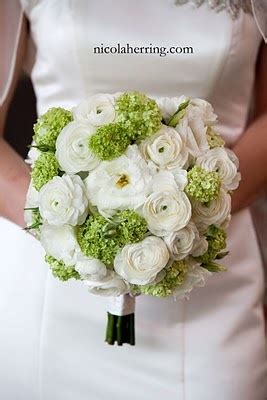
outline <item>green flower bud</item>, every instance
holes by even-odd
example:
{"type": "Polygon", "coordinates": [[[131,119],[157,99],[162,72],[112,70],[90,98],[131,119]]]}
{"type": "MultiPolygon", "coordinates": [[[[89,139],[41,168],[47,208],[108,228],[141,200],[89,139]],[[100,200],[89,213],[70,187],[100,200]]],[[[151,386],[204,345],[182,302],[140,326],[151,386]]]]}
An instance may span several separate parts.
{"type": "Polygon", "coordinates": [[[59,261],[53,257],[51,256],[46,255],[45,257],[45,261],[49,264],[51,269],[54,276],[62,281],[66,281],[73,278],[76,279],[80,279],[80,277],[79,273],[75,270],[73,266],[66,266],[63,261],[59,261]]]}
{"type": "Polygon", "coordinates": [[[207,203],[217,198],[219,194],[221,184],[219,174],[215,171],[208,171],[198,166],[194,166],[187,174],[188,182],[187,187],[186,185],[185,191],[189,197],[198,201],[202,203],[207,203]]]}
{"type": "Polygon", "coordinates": [[[56,159],[54,154],[50,152],[46,152],[48,153],[42,153],[35,162],[32,170],[31,175],[33,183],[34,188],[38,191],[42,188],[41,187],[51,180],[52,178],[60,174],[59,167],[59,165],[57,159],[56,159]]]}
{"type": "Polygon", "coordinates": [[[130,143],[130,140],[123,125],[116,123],[111,123],[98,128],[97,130],[89,139],[89,147],[92,152],[101,160],[111,160],[122,155],[126,150],[130,143]]]}
{"type": "Polygon", "coordinates": [[[59,108],[51,108],[44,114],[38,118],[37,122],[34,126],[34,130],[35,134],[34,136],[34,140],[37,146],[42,150],[55,150],[55,146],[56,140],[59,134],[66,125],[74,119],[71,112],[62,108],[58,107],[59,108]]]}
{"type": "Polygon", "coordinates": [[[210,148],[211,149],[219,147],[223,147],[225,146],[225,142],[221,136],[213,131],[212,128],[209,127],[206,134],[208,143],[210,148]]]}
{"type": "Polygon", "coordinates": [[[117,120],[124,125],[125,128],[129,137],[133,141],[143,138],[147,137],[160,130],[162,117],[161,111],[156,102],[156,101],[148,97],[141,93],[137,92],[129,92],[123,94],[117,99],[115,108],[117,112],[117,120]]]}

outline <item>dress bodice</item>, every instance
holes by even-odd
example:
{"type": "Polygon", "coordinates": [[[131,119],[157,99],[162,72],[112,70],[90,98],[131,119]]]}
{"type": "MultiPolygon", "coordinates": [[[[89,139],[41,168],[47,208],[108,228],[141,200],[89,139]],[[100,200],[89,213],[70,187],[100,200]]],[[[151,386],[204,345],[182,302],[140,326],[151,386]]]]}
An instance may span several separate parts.
{"type": "Polygon", "coordinates": [[[38,112],[42,113],[52,106],[61,106],[69,108],[87,96],[99,92],[112,92],[131,90],[139,90],[153,96],[175,96],[183,94],[193,97],[201,97],[211,101],[220,119],[219,129],[231,145],[244,130],[247,119],[254,79],[255,64],[260,40],[260,36],[252,15],[241,8],[236,18],[232,19],[226,9],[216,14],[206,3],[198,8],[193,8],[189,1],[182,5],[172,0],[150,0],[134,2],[130,0],[93,0],[87,1],[61,0],[21,0],[30,21],[32,37],[36,46],[36,57],[32,73],[32,78],[37,97],[38,112]],[[107,46],[116,48],[117,54],[105,54],[107,46]],[[118,54],[118,47],[128,48],[130,53],[118,54]],[[170,54],[170,47],[179,47],[179,53],[170,54]],[[139,54],[142,47],[148,47],[149,54],[139,54]],[[94,47],[99,47],[98,53],[94,53],[94,47]],[[137,54],[131,47],[139,49],[137,54]],[[169,54],[158,54],[166,50],[169,54]]]}

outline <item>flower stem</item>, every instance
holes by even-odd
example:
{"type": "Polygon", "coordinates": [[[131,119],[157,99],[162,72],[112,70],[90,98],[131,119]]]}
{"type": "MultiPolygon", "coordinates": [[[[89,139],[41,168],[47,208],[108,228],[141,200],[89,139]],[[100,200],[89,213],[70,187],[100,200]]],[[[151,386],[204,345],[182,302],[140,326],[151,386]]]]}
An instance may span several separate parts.
{"type": "Polygon", "coordinates": [[[117,345],[121,346],[126,343],[131,345],[135,345],[135,338],[134,317],[134,313],[122,316],[114,315],[108,312],[107,315],[108,318],[107,323],[106,336],[105,341],[110,345],[114,345],[117,341],[117,345]]]}

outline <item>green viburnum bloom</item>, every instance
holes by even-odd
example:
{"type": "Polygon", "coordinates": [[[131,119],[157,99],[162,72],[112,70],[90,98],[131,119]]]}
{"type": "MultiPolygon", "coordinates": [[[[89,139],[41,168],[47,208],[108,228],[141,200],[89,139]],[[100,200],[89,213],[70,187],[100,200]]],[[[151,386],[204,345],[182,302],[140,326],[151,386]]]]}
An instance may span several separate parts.
{"type": "Polygon", "coordinates": [[[195,166],[187,173],[188,183],[185,190],[188,196],[202,203],[206,203],[215,199],[218,197],[221,183],[219,175],[216,171],[208,171],[204,169],[199,166],[195,166]]]}
{"type": "Polygon", "coordinates": [[[82,251],[86,256],[90,256],[98,259],[108,265],[112,264],[117,253],[120,248],[127,244],[138,242],[143,239],[147,231],[147,224],[144,219],[132,210],[124,210],[126,211],[121,211],[114,217],[112,221],[107,221],[102,215],[90,216],[88,218],[84,224],[78,227],[77,238],[82,251]]]}
{"type": "Polygon", "coordinates": [[[59,134],[64,127],[74,119],[71,112],[62,108],[58,107],[56,108],[51,108],[44,114],[38,118],[37,122],[33,127],[35,135],[34,136],[34,140],[36,144],[36,147],[42,151],[55,150],[55,146],[56,140],[59,134]]]}
{"type": "Polygon", "coordinates": [[[59,261],[53,257],[51,256],[46,255],[45,257],[45,261],[49,264],[52,271],[53,275],[62,281],[66,281],[73,278],[76,279],[80,279],[80,277],[79,273],[75,270],[73,266],[66,266],[63,261],[59,261]]]}
{"type": "Polygon", "coordinates": [[[213,131],[212,128],[209,127],[206,134],[207,139],[210,149],[216,148],[219,147],[223,147],[225,146],[225,142],[221,136],[213,131]]]}
{"type": "Polygon", "coordinates": [[[127,92],[118,97],[115,107],[117,114],[117,120],[124,125],[124,126],[132,142],[133,141],[147,137],[158,131],[161,127],[162,115],[161,111],[156,102],[156,101],[139,92],[127,92]]]}
{"type": "Polygon", "coordinates": [[[79,226],[77,233],[77,239],[83,253],[87,256],[96,258],[108,265],[111,265],[120,247],[120,241],[118,237],[116,228],[113,228],[113,225],[106,220],[103,216],[99,215],[97,216],[89,216],[83,225],[79,226]]]}
{"type": "Polygon", "coordinates": [[[185,115],[186,113],[186,109],[190,103],[190,100],[187,100],[179,105],[178,110],[170,117],[168,122],[167,125],[171,127],[176,127],[181,120],[185,115]]]}
{"type": "Polygon", "coordinates": [[[89,139],[89,147],[92,152],[101,160],[111,160],[122,155],[125,152],[131,141],[123,125],[118,123],[112,123],[99,127],[97,130],[89,139]]]}
{"type": "Polygon", "coordinates": [[[197,261],[206,264],[210,262],[211,262],[217,258],[219,259],[223,256],[228,254],[226,253],[219,253],[226,248],[226,243],[227,235],[224,229],[216,226],[215,225],[211,225],[208,229],[208,230],[205,236],[208,242],[208,249],[203,255],[196,258],[197,261]],[[222,254],[222,255],[221,257],[220,254],[222,254]]]}
{"type": "Polygon", "coordinates": [[[119,234],[121,239],[120,240],[123,245],[137,242],[143,239],[148,229],[146,220],[132,210],[126,210],[118,213],[117,217],[119,222],[118,228],[119,234]]]}
{"type": "Polygon", "coordinates": [[[31,175],[33,183],[34,188],[38,191],[42,188],[41,187],[51,180],[52,178],[60,174],[59,166],[58,162],[54,154],[50,152],[45,152],[47,153],[42,153],[35,162],[32,170],[31,175]]]}
{"type": "Polygon", "coordinates": [[[135,295],[142,294],[154,296],[159,297],[165,297],[171,295],[178,286],[182,285],[186,276],[187,272],[187,263],[183,260],[175,261],[171,264],[165,268],[166,275],[161,281],[155,284],[141,285],[132,285],[131,292],[135,295]]]}

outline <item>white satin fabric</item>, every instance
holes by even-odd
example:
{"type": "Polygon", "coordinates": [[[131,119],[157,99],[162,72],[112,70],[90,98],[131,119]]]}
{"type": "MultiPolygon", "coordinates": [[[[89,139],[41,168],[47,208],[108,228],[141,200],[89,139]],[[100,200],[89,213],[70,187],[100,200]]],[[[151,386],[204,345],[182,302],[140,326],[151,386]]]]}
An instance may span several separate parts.
{"type": "MultiPolygon", "coordinates": [[[[265,383],[266,367],[262,305],[263,287],[263,271],[257,242],[249,210],[245,209],[234,216],[229,229],[229,255],[225,260],[229,272],[211,277],[206,287],[194,290],[190,301],[174,302],[172,298],[158,299],[142,296],[137,299],[136,322],[137,343],[135,347],[125,346],[121,348],[109,346],[104,343],[106,299],[89,294],[80,282],[61,283],[52,277],[42,260],[43,252],[38,242],[4,219],[0,221],[1,278],[0,283],[0,398],[7,400],[103,400],[108,398],[119,400],[158,400],[165,399],[196,400],[264,400],[266,393],[265,383]]],[[[52,106],[71,107],[88,95],[99,92],[112,92],[128,90],[140,90],[155,96],[175,96],[181,94],[205,98],[212,102],[220,119],[219,128],[230,146],[236,142],[245,129],[253,85],[255,65],[260,36],[252,16],[242,12],[234,22],[226,12],[215,13],[205,5],[195,10],[188,4],[177,8],[172,0],[140,0],[135,2],[128,0],[61,0],[22,0],[23,5],[31,24],[31,32],[37,48],[37,55],[32,75],[38,102],[38,112],[42,113],[52,106]],[[156,55],[93,55],[93,46],[123,44],[128,43],[134,46],[194,46],[194,54],[160,57],[156,55]]]]}

